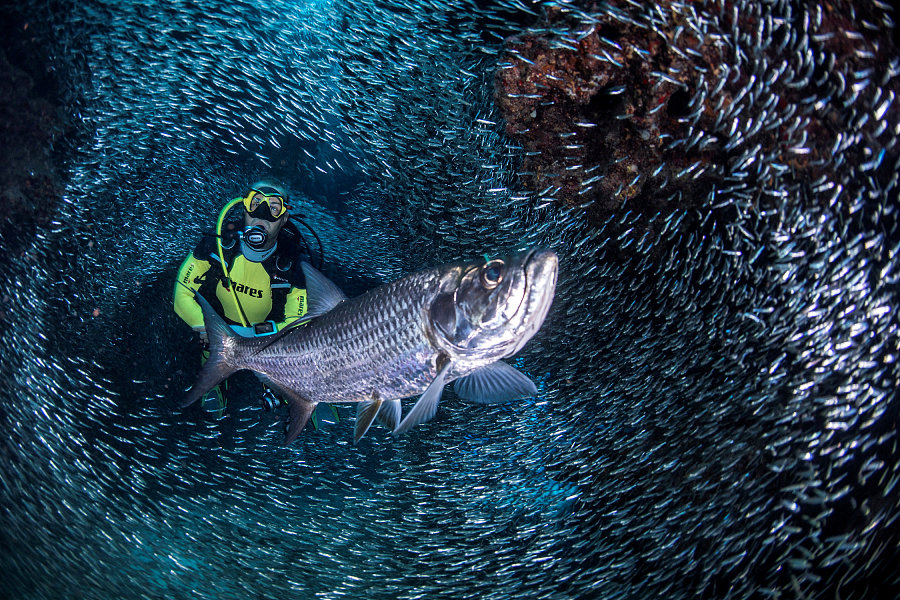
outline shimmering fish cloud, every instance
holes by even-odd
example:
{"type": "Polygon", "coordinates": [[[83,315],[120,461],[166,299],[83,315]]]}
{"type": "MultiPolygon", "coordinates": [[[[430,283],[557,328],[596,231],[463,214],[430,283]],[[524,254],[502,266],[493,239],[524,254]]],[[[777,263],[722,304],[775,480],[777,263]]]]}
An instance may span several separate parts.
{"type": "Polygon", "coordinates": [[[10,80],[33,97],[9,110],[16,132],[44,129],[6,144],[20,158],[27,143],[53,145],[56,185],[7,185],[0,301],[0,351],[6,367],[0,397],[0,576],[2,592],[13,598],[307,597],[547,599],[896,598],[900,593],[900,504],[898,286],[900,282],[898,57],[893,9],[884,2],[563,2],[458,0],[75,2],[53,1],[3,8],[10,80]],[[259,382],[235,374],[224,419],[176,406],[200,368],[199,346],[171,309],[172,284],[181,259],[247,183],[270,176],[290,187],[292,210],[320,236],[326,275],[351,297],[434,265],[545,246],[560,256],[556,297],[541,329],[509,363],[536,384],[537,396],[524,401],[471,407],[447,391],[435,416],[399,437],[370,434],[353,446],[353,412],[341,406],[283,448],[283,415],[258,409],[259,382]],[[28,43],[44,48],[46,63],[19,73],[28,43]]]}

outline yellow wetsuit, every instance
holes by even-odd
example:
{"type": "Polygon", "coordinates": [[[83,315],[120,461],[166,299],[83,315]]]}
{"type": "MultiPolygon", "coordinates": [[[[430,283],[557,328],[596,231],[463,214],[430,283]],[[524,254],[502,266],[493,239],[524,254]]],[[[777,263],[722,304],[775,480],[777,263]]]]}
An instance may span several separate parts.
{"type": "Polygon", "coordinates": [[[200,292],[220,315],[240,333],[246,335],[274,332],[307,313],[307,291],[300,263],[304,258],[293,238],[300,234],[289,229],[289,224],[282,229],[274,252],[258,262],[249,259],[241,251],[239,241],[231,240],[223,251],[238,300],[237,305],[231,290],[227,288],[214,236],[205,236],[181,265],[174,288],[174,310],[192,328],[204,327],[201,310],[192,293],[185,286],[200,292]],[[250,328],[242,331],[241,309],[250,328]]]}

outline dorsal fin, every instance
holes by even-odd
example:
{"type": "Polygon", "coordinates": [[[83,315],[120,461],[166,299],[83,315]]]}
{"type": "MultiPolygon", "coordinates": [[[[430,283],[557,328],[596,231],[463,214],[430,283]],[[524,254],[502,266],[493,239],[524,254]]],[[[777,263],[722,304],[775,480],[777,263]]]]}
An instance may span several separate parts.
{"type": "Polygon", "coordinates": [[[308,303],[308,311],[305,317],[316,317],[328,312],[341,302],[347,299],[346,295],[332,282],[308,263],[304,261],[300,264],[306,279],[308,303]]]}

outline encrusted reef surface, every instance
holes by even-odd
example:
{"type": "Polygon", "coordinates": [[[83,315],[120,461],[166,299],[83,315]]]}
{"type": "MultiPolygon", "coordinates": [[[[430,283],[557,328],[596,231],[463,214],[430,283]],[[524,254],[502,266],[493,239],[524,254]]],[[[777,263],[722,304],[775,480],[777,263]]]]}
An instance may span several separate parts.
{"type": "Polygon", "coordinates": [[[897,57],[891,14],[882,2],[788,3],[784,2],[640,3],[615,0],[580,10],[567,5],[548,7],[540,24],[508,39],[496,79],[496,99],[510,136],[524,147],[522,178],[535,193],[602,214],[630,209],[648,214],[690,207],[732,205],[741,210],[766,210],[781,201],[860,204],[879,191],[897,187],[897,57]]]}

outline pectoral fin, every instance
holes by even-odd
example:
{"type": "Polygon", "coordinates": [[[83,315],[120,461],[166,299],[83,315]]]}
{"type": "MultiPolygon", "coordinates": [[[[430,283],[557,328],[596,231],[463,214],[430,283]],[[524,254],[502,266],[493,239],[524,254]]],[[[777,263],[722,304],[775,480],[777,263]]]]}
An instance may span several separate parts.
{"type": "Polygon", "coordinates": [[[454,390],[461,399],[480,404],[494,404],[533,396],[537,394],[537,388],[530,379],[506,363],[499,361],[481,368],[454,382],[454,390]]]}
{"type": "Polygon", "coordinates": [[[441,361],[439,356],[439,361],[444,363],[442,367],[435,378],[410,411],[393,432],[394,436],[405,432],[414,426],[428,421],[435,415],[445,383],[445,378],[450,366],[450,361],[445,359],[441,361]]]}
{"type": "Polygon", "coordinates": [[[354,445],[356,445],[367,432],[382,406],[382,400],[376,392],[373,396],[373,400],[361,402],[357,404],[357,414],[354,435],[354,445]]]}

